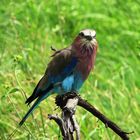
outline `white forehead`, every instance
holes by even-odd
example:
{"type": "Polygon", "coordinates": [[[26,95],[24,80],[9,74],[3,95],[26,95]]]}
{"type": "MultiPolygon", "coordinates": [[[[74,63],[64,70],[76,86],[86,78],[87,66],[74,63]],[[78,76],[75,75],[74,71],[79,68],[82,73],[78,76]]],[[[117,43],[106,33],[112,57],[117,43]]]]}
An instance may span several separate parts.
{"type": "Polygon", "coordinates": [[[95,36],[96,35],[96,31],[94,30],[87,29],[80,31],[83,32],[85,36],[95,36]]]}

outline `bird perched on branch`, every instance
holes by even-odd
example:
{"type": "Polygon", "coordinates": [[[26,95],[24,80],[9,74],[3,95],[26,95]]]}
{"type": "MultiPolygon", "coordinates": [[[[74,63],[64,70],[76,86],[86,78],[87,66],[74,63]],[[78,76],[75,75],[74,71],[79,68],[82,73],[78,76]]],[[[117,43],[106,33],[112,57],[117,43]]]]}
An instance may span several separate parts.
{"type": "Polygon", "coordinates": [[[19,124],[21,126],[25,121],[28,117],[39,104],[42,101],[52,94],[55,93],[60,94],[58,95],[64,94],[75,91],[76,92],[80,89],[84,82],[87,78],[94,65],[96,54],[97,49],[98,45],[96,39],[96,33],[94,30],[87,29],[80,31],[80,32],[76,37],[70,47],[62,49],[62,50],[55,51],[53,55],[52,54],[52,59],[48,65],[48,66],[44,75],[38,83],[32,94],[25,102],[29,105],[32,101],[36,100],[32,106],[23,118],[19,124]]]}

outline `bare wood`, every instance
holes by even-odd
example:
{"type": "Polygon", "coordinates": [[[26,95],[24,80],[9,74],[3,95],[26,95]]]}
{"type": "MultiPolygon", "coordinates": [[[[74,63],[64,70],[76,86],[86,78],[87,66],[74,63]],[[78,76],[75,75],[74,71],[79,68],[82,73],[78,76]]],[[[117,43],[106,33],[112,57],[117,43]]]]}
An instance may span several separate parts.
{"type": "Polygon", "coordinates": [[[79,133],[81,133],[77,130],[79,130],[75,117],[74,119],[74,116],[78,102],[78,98],[76,97],[75,97],[71,99],[67,99],[66,103],[62,106],[64,107],[61,107],[62,111],[61,118],[55,115],[48,115],[49,120],[50,119],[52,119],[59,125],[63,138],[63,140],[74,140],[74,130],[76,133],[76,140],[80,140],[80,136],[79,133]]]}
{"type": "MultiPolygon", "coordinates": [[[[62,124],[64,125],[63,128],[65,129],[66,133],[66,135],[67,139],[62,139],[65,140],[74,140],[73,134],[75,130],[76,132],[76,140],[80,140],[80,130],[78,125],[75,119],[75,113],[77,104],[78,105],[82,107],[86,110],[88,111],[104,123],[106,127],[109,127],[111,129],[119,136],[124,140],[129,140],[128,134],[134,133],[132,132],[128,133],[124,131],[113,122],[104,115],[101,113],[93,106],[76,94],[72,93],[71,93],[61,96],[57,96],[56,99],[56,105],[59,106],[62,110],[62,116],[61,121],[62,119],[64,123],[62,124]]],[[[62,132],[63,138],[65,138],[63,134],[62,132]]]]}
{"type": "Polygon", "coordinates": [[[78,98],[76,96],[75,98],[69,99],[68,100],[64,108],[67,108],[73,110],[73,112],[75,112],[78,102],[78,98]]]}
{"type": "Polygon", "coordinates": [[[76,140],[80,140],[80,129],[78,124],[76,120],[74,115],[72,116],[73,120],[74,126],[76,133],[76,140]]]}
{"type": "Polygon", "coordinates": [[[130,134],[135,132],[131,132],[129,133],[124,131],[113,122],[104,115],[101,113],[93,106],[86,101],[84,100],[80,97],[79,96],[79,100],[78,105],[82,107],[88,111],[100,120],[105,124],[106,128],[109,127],[111,129],[117,134],[124,140],[129,140],[129,138],[127,134],[130,134]]]}
{"type": "Polygon", "coordinates": [[[62,119],[56,115],[48,114],[48,117],[51,121],[53,119],[58,125],[59,126],[63,137],[66,137],[66,131],[64,125],[64,123],[62,119]]]}
{"type": "Polygon", "coordinates": [[[65,124],[66,130],[67,130],[68,140],[74,140],[73,133],[74,135],[75,127],[75,122],[77,121],[72,119],[75,117],[73,117],[75,113],[76,107],[78,103],[78,99],[79,98],[75,97],[71,99],[68,99],[66,104],[62,110],[62,118],[65,124]]]}

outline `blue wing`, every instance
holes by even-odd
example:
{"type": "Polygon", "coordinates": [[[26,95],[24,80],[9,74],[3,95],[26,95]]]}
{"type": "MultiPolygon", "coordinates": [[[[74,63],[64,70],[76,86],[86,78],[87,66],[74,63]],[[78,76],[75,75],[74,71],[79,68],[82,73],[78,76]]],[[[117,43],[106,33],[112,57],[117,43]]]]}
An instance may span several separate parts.
{"type": "Polygon", "coordinates": [[[55,84],[61,82],[72,73],[77,64],[78,60],[74,55],[71,50],[65,50],[63,51],[58,53],[52,60],[49,64],[44,76],[41,79],[37,85],[33,93],[26,101],[27,104],[29,104],[34,100],[37,98],[38,98],[33,105],[26,114],[23,118],[19,124],[21,126],[25,121],[28,117],[38,105],[39,103],[50,95],[50,93],[49,91],[53,89],[55,84]]]}

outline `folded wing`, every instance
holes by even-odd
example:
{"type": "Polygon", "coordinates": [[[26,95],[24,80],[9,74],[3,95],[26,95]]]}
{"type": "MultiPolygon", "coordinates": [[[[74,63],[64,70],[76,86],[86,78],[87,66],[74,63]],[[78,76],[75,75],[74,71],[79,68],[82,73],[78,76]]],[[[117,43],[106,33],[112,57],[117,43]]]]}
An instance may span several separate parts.
{"type": "Polygon", "coordinates": [[[70,49],[64,49],[54,54],[52,59],[48,65],[48,66],[44,75],[39,82],[34,90],[32,95],[26,100],[26,103],[29,104],[36,99],[37,99],[33,105],[26,114],[21,121],[20,124],[21,125],[23,124],[33,110],[37,107],[39,103],[50,95],[50,91],[54,88],[56,87],[54,86],[58,84],[56,83],[61,83],[64,79],[72,73],[76,66],[78,62],[78,60],[75,56],[74,52],[70,49]]]}

